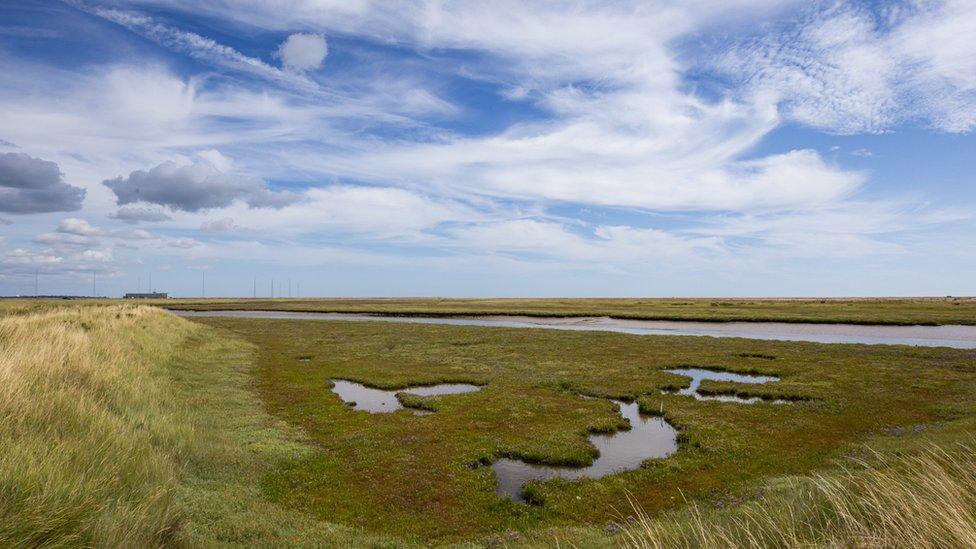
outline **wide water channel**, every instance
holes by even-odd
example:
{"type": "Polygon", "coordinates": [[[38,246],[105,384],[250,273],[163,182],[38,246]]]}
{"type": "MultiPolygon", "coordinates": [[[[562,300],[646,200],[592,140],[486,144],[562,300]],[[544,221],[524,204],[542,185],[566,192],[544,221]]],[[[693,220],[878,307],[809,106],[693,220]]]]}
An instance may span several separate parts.
{"type": "Polygon", "coordinates": [[[363,314],[267,311],[197,311],[171,310],[178,315],[188,317],[224,317],[309,320],[371,321],[470,326],[521,328],[539,328],[580,331],[606,331],[642,335],[660,335],[736,337],[766,340],[780,340],[831,343],[893,344],[976,349],[976,326],[953,325],[935,326],[904,326],[763,322],[707,322],[636,320],[596,317],[550,318],[518,316],[448,317],[396,316],[363,314]]]}

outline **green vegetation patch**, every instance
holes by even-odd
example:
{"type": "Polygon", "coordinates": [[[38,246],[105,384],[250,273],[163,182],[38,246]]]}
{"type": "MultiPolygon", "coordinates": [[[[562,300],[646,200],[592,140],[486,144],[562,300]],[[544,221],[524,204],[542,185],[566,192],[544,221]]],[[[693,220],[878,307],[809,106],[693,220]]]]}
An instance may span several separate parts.
{"type": "Polygon", "coordinates": [[[801,475],[826,466],[867,438],[918,425],[942,425],[976,413],[976,351],[896,346],[839,345],[690,337],[629,336],[624,334],[406,324],[207,318],[198,321],[234,332],[255,345],[254,388],[271,414],[300,429],[314,449],[274,466],[262,479],[263,496],[284,507],[293,507],[323,519],[422,542],[448,542],[493,537],[509,544],[524,536],[537,541],[541,532],[589,524],[599,528],[630,510],[632,502],[653,516],[691,501],[706,501],[775,476],[801,475]],[[578,394],[636,400],[647,413],[660,413],[679,430],[680,450],[668,459],[647,461],[643,468],[598,480],[534,484],[529,491],[534,505],[518,504],[496,497],[494,472],[483,464],[505,455],[550,464],[588,464],[595,455],[586,435],[622,428],[615,406],[605,399],[583,400],[578,394]],[[407,400],[436,412],[417,417],[410,408],[380,415],[350,410],[329,388],[334,377],[387,389],[444,382],[484,384],[480,392],[407,400]],[[688,397],[661,393],[661,388],[687,386],[687,379],[662,371],[691,364],[697,367],[778,376],[782,381],[761,385],[703,383],[708,391],[798,400],[789,404],[701,402],[688,397]]]}

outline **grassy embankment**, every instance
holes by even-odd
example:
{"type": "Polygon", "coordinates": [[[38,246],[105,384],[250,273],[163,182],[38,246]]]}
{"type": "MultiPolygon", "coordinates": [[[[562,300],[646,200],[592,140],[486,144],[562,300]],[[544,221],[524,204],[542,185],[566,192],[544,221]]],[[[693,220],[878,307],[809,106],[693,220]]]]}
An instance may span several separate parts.
{"type": "Polygon", "coordinates": [[[302,429],[321,451],[283,466],[264,479],[265,496],[324,518],[419,541],[448,542],[517,531],[508,542],[536,540],[541,532],[589,524],[597,527],[552,535],[591,536],[630,508],[629,496],[652,517],[682,507],[686,499],[704,504],[749,498],[769,478],[790,477],[828,469],[868,441],[907,431],[912,438],[942,431],[976,416],[976,351],[895,346],[835,345],[731,339],[631,336],[620,334],[378,323],[324,322],[207,318],[200,321],[233,331],[255,344],[257,390],[273,414],[302,429]],[[582,400],[575,393],[638,400],[646,412],[660,411],[680,430],[680,451],[666,460],[649,461],[643,469],[596,480],[529,485],[528,494],[535,505],[514,504],[495,497],[492,469],[477,465],[506,454],[546,463],[583,464],[594,456],[585,434],[621,427],[613,406],[605,400],[582,400]],[[427,399],[424,405],[437,413],[417,418],[406,410],[387,415],[351,411],[329,390],[329,378],[348,379],[387,389],[439,382],[466,382],[486,385],[480,392],[427,399]],[[683,364],[780,376],[782,381],[762,386],[704,383],[705,391],[806,399],[787,405],[698,402],[686,397],[659,394],[661,388],[685,385],[688,380],[661,371],[683,364]]]}
{"type": "Polygon", "coordinates": [[[383,540],[348,528],[325,523],[264,501],[258,483],[277,463],[307,456],[311,450],[295,432],[267,415],[247,387],[252,349],[245,343],[148,307],[87,308],[16,311],[0,319],[0,546],[124,547],[149,546],[210,546],[221,543],[261,544],[322,543],[342,544],[383,540]]]}
{"type": "Polygon", "coordinates": [[[445,299],[423,298],[353,299],[323,299],[188,299],[161,301],[153,303],[164,307],[200,310],[269,310],[317,312],[374,313],[405,315],[520,315],[544,317],[603,316],[630,319],[706,321],[712,322],[751,321],[803,322],[905,325],[976,324],[976,298],[876,299],[646,299],[640,298],[612,299],[597,298],[591,299],[445,299]]]}

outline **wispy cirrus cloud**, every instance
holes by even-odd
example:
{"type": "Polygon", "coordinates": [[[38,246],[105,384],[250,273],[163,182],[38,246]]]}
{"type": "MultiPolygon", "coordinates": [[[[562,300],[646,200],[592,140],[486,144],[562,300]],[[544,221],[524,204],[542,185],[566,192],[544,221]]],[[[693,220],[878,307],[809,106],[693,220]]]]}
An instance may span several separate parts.
{"type": "Polygon", "coordinates": [[[93,7],[88,9],[92,13],[107,20],[123,26],[164,46],[186,54],[192,57],[230,69],[243,72],[304,91],[319,91],[320,87],[312,80],[299,73],[282,70],[256,58],[247,56],[232,48],[209,38],[162,23],[149,16],[111,8],[93,7]]]}
{"type": "Polygon", "coordinates": [[[764,96],[781,103],[787,116],[804,124],[840,133],[882,132],[906,122],[919,121],[945,132],[967,132],[976,127],[976,58],[969,37],[976,34],[976,4],[964,0],[913,3],[893,2],[875,9],[855,3],[838,3],[812,9],[799,23],[734,48],[718,67],[743,87],[737,92],[764,96]]]}

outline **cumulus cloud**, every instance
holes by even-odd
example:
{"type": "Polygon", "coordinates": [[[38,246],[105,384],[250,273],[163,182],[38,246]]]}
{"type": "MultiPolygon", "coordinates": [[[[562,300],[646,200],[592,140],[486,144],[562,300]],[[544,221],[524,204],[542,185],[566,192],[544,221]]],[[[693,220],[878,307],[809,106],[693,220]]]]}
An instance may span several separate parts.
{"type": "Polygon", "coordinates": [[[289,36],[281,45],[278,50],[278,54],[285,68],[291,71],[304,71],[319,68],[329,51],[324,36],[315,34],[303,33],[297,33],[289,36]]]}
{"type": "Polygon", "coordinates": [[[225,218],[207,221],[201,224],[200,230],[207,232],[222,233],[237,230],[241,228],[234,220],[233,218],[229,217],[225,218]]]}
{"type": "Polygon", "coordinates": [[[7,253],[0,261],[0,265],[7,267],[28,267],[32,269],[44,266],[55,266],[64,262],[65,258],[60,256],[49,250],[37,250],[22,248],[16,248],[7,253]]]}
{"type": "Polygon", "coordinates": [[[74,218],[66,218],[60,221],[54,232],[40,234],[33,239],[34,242],[54,246],[72,246],[90,248],[100,245],[99,237],[106,237],[127,240],[146,240],[159,238],[148,231],[140,229],[128,230],[108,230],[94,226],[84,219],[74,218]]]}
{"type": "Polygon", "coordinates": [[[198,153],[198,156],[211,163],[214,167],[223,172],[230,171],[233,167],[233,161],[224,155],[219,151],[215,149],[209,149],[198,153]]]}
{"type": "Polygon", "coordinates": [[[228,206],[239,200],[253,207],[280,208],[298,201],[299,196],[294,193],[282,191],[277,192],[269,190],[263,181],[249,178],[228,177],[207,161],[202,160],[184,166],[169,160],[147,171],[141,170],[132,171],[128,176],[103,181],[105,185],[114,192],[120,205],[141,202],[151,203],[189,212],[228,206]]]}
{"type": "Polygon", "coordinates": [[[86,220],[75,218],[67,218],[60,221],[57,228],[57,232],[82,236],[100,236],[106,233],[102,230],[90,225],[86,220]]]}
{"type": "Polygon", "coordinates": [[[91,247],[96,246],[100,243],[96,237],[53,232],[51,233],[44,233],[37,236],[33,239],[34,242],[44,244],[55,246],[63,245],[68,246],[91,247]]]}
{"type": "Polygon", "coordinates": [[[66,184],[58,164],[20,153],[2,153],[0,157],[0,212],[18,214],[41,213],[79,210],[86,193],[84,189],[66,184]]]}
{"type": "Polygon", "coordinates": [[[123,221],[130,224],[136,224],[140,222],[156,222],[169,221],[171,217],[159,209],[155,208],[127,205],[120,208],[115,213],[110,215],[110,217],[123,221]]]}

